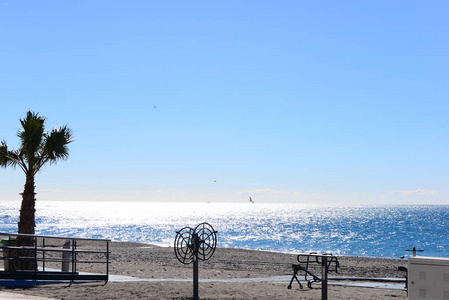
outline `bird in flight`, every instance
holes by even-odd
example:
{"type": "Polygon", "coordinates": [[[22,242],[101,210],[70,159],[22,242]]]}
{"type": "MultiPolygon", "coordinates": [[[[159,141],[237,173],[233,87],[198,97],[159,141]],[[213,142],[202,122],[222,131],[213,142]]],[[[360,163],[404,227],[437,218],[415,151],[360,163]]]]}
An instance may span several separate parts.
{"type": "Polygon", "coordinates": [[[252,203],[254,203],[254,202],[251,197],[249,197],[249,201],[252,203]]]}

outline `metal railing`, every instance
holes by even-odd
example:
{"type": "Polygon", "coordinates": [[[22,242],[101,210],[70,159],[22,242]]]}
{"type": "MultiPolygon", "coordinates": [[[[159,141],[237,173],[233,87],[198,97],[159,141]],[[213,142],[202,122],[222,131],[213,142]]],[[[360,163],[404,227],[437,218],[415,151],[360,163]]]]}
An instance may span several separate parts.
{"type": "Polygon", "coordinates": [[[106,239],[94,239],[37,235],[6,233],[0,233],[0,248],[3,254],[0,259],[4,261],[4,267],[2,272],[0,269],[0,279],[31,280],[68,280],[72,283],[77,280],[86,281],[104,281],[107,283],[109,276],[109,244],[110,240],[106,239]]]}

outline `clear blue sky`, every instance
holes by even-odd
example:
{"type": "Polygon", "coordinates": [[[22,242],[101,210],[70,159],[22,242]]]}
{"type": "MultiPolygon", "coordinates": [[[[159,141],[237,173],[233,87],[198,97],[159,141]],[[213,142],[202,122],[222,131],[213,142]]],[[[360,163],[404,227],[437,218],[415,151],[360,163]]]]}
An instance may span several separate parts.
{"type": "MultiPolygon", "coordinates": [[[[0,94],[1,102],[0,135],[12,147],[18,147],[19,120],[29,108],[47,117],[48,129],[66,124],[73,129],[75,137],[69,160],[46,168],[36,176],[37,200],[105,200],[247,202],[249,196],[260,202],[449,204],[448,114],[449,110],[449,1],[361,0],[323,1],[0,1],[0,94]]],[[[25,177],[20,169],[0,169],[0,199],[20,199],[25,177]]]]}

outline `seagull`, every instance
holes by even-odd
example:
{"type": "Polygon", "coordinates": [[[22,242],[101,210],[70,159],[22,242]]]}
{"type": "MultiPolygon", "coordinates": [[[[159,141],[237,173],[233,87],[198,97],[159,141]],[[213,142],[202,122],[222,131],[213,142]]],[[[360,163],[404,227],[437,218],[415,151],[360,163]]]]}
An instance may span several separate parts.
{"type": "Polygon", "coordinates": [[[249,197],[249,201],[252,203],[254,203],[254,202],[251,197],[249,197]]]}

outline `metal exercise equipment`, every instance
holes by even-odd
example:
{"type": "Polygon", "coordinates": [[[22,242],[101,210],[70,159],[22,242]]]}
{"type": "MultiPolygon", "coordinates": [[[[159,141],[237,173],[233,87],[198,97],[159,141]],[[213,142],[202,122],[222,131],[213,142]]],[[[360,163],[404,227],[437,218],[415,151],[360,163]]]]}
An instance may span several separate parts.
{"type": "Polygon", "coordinates": [[[292,287],[293,280],[297,281],[301,290],[303,287],[297,276],[299,272],[304,274],[304,278],[307,283],[308,288],[312,288],[312,283],[317,282],[321,282],[322,288],[322,300],[327,300],[328,298],[327,288],[328,272],[332,271],[338,273],[339,265],[338,258],[330,253],[317,254],[316,252],[312,252],[308,254],[299,254],[297,257],[299,264],[292,264],[293,275],[287,289],[291,289],[292,287]],[[321,278],[314,274],[321,266],[321,278]]]}
{"type": "Polygon", "coordinates": [[[189,264],[193,262],[193,300],[199,300],[198,291],[198,260],[207,260],[211,258],[215,251],[217,242],[216,232],[214,229],[209,223],[204,222],[196,226],[195,228],[185,227],[178,231],[177,230],[174,245],[175,255],[180,262],[184,264],[189,264]]]}
{"type": "MultiPolygon", "coordinates": [[[[398,269],[400,271],[405,272],[405,289],[407,292],[407,297],[408,295],[408,267],[403,266],[399,266],[398,269]]],[[[417,250],[416,247],[411,248],[413,249],[408,249],[404,251],[411,251],[412,253],[412,257],[416,257],[416,253],[419,252],[424,252],[424,250],[417,250]]],[[[400,257],[403,258],[405,257],[400,257]]]]}
{"type": "Polygon", "coordinates": [[[424,250],[417,250],[416,247],[411,248],[413,249],[408,249],[404,251],[410,251],[412,252],[412,256],[415,257],[417,252],[424,252],[424,250]]]}

